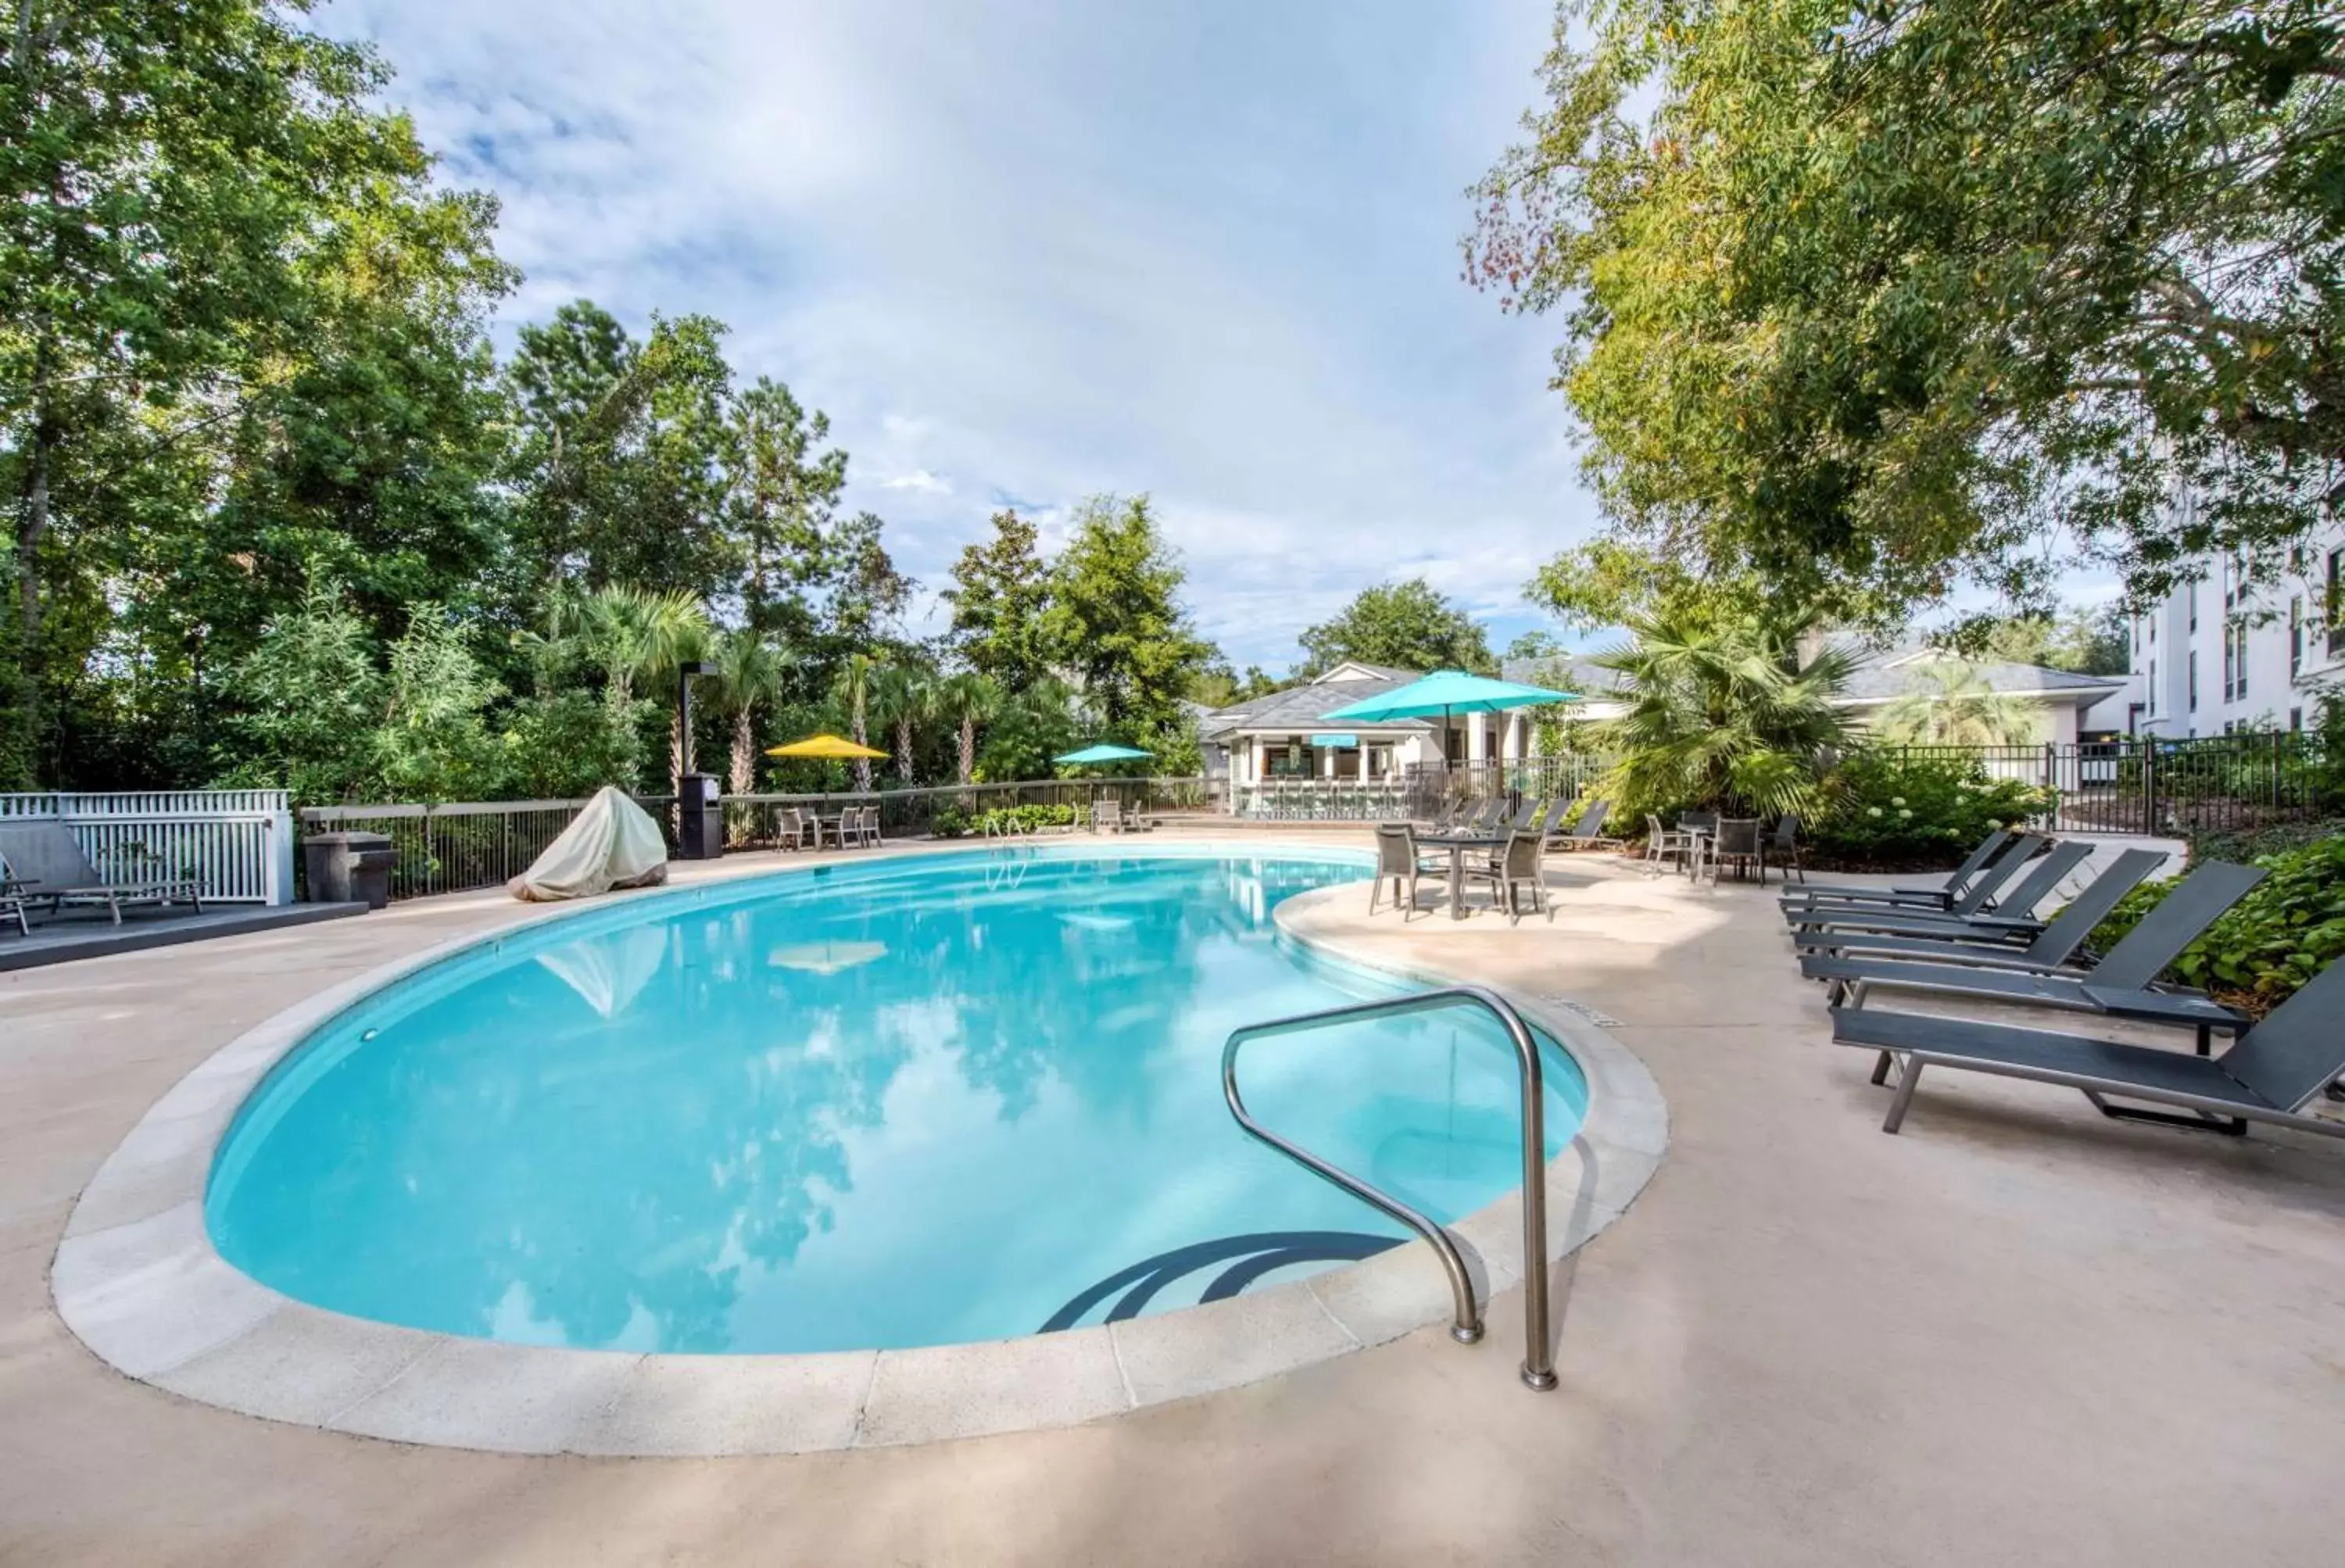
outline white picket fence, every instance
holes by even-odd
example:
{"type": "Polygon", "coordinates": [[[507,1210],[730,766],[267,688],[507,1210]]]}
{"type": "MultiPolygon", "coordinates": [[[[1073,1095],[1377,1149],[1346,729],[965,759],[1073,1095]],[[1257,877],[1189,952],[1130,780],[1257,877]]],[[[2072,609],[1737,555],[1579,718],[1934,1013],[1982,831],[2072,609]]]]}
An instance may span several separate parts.
{"type": "Polygon", "coordinates": [[[87,793],[0,794],[0,824],[43,820],[62,821],[102,878],[118,882],[148,880],[157,871],[194,876],[206,901],[279,905],[293,901],[294,832],[288,795],[282,790],[242,789],[87,793]]]}

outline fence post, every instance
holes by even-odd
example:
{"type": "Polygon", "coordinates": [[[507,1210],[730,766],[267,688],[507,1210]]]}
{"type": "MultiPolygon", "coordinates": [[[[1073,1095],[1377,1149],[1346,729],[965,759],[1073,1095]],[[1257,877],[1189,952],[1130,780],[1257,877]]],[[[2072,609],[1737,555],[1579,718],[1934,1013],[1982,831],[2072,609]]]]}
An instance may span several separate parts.
{"type": "Polygon", "coordinates": [[[274,907],[293,902],[295,837],[289,799],[271,811],[265,823],[263,892],[265,905],[274,907]]]}

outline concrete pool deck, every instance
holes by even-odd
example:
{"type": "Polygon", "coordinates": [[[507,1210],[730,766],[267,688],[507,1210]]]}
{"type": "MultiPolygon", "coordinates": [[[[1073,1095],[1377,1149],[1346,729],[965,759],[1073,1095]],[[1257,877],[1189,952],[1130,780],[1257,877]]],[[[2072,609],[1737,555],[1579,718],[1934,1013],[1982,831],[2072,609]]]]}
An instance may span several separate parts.
{"type": "Polygon", "coordinates": [[[1555,921],[1366,918],[1362,890],[1307,894],[1286,910],[1297,930],[1372,961],[1473,978],[1589,1008],[1651,1069],[1670,1105],[1670,1151],[1632,1212],[1557,1270],[1559,1392],[1533,1396],[1513,1380],[1519,1297],[1499,1295],[1482,1346],[1462,1350],[1439,1326],[1251,1386],[1061,1430],[797,1458],[684,1461],[507,1457],[405,1446],[240,1417],[131,1382],[86,1351],[53,1312],[46,1273],[78,1193],[149,1106],[218,1046],[297,1001],[405,953],[527,916],[496,895],[428,901],[361,919],[0,977],[0,1560],[73,1561],[1386,1561],[1738,1563],[2309,1563],[2335,1553],[2338,1456],[2345,1453],[2345,1151],[2280,1132],[2236,1142],[2103,1122],[2075,1095],[1985,1080],[1926,1085],[1904,1135],[1883,1137],[1867,1055],[1830,1045],[1819,991],[1798,980],[1768,894],[1646,880],[1602,856],[1557,861],[1555,921]]]}

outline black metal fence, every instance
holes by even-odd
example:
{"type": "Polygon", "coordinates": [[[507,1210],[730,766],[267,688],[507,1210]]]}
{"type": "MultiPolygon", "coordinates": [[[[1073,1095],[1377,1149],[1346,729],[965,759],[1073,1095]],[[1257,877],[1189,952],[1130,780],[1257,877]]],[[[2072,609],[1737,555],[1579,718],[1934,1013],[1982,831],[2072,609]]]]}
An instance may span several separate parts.
{"type": "MultiPolygon", "coordinates": [[[[2239,832],[2345,810],[2345,799],[2330,798],[2345,779],[2345,759],[2325,758],[2318,737],[2292,732],[2264,732],[2174,739],[2131,738],[2114,741],[2004,746],[1883,746],[1866,748],[1872,756],[1975,765],[1991,778],[2018,781],[2050,792],[2053,799],[2039,825],[2056,831],[2188,837],[2209,832],[2239,832]]],[[[1428,816],[1445,799],[1472,801],[1504,796],[1513,802],[1577,796],[1610,769],[1612,757],[1576,753],[1561,757],[1411,765],[1406,771],[1406,805],[1411,815],[1428,816]]]]}
{"type": "MultiPolygon", "coordinates": [[[[425,804],[388,803],[307,808],[299,814],[300,835],[330,831],[370,831],[390,837],[396,858],[391,876],[391,897],[400,899],[499,886],[528,868],[587,804],[587,799],[425,804]]],[[[660,823],[664,835],[674,847],[673,795],[640,795],[634,799],[660,823]]]]}
{"type": "MultiPolygon", "coordinates": [[[[498,887],[528,868],[588,802],[582,799],[437,804],[361,804],[304,809],[299,815],[300,833],[360,830],[386,834],[395,852],[390,895],[395,900],[498,887]]],[[[884,834],[914,837],[935,830],[939,810],[950,807],[967,820],[996,808],[1022,805],[1070,805],[1088,811],[1104,797],[1154,813],[1221,809],[1221,782],[1191,778],[1035,781],[854,793],[723,796],[728,848],[766,848],[778,841],[777,825],[785,807],[833,815],[843,806],[878,805],[884,834]]],[[[675,830],[673,795],[641,795],[634,798],[653,816],[674,849],[675,830]]]]}
{"type": "Polygon", "coordinates": [[[2136,737],[2112,741],[2004,747],[1903,747],[1873,748],[1876,756],[1976,763],[1992,778],[2018,781],[2053,792],[2053,802],[2040,824],[2056,831],[2190,837],[2201,833],[2250,831],[2275,824],[2312,820],[2337,804],[2324,800],[2327,774],[2318,738],[2289,731],[2167,739],[2136,737]]]}
{"type": "Polygon", "coordinates": [[[1428,818],[1445,800],[1472,802],[1503,797],[1518,807],[1524,801],[1576,799],[1611,768],[1615,759],[1593,753],[1572,753],[1560,756],[1508,759],[1485,759],[1446,765],[1438,762],[1409,764],[1405,771],[1409,814],[1428,818]]]}
{"type": "Polygon", "coordinates": [[[883,835],[917,836],[936,832],[940,811],[967,821],[993,810],[1023,806],[1067,806],[1088,815],[1098,804],[1110,799],[1149,812],[1204,812],[1223,809],[1226,782],[1193,777],[1041,780],[891,789],[858,793],[728,795],[723,798],[728,848],[768,847],[779,841],[778,827],[784,811],[793,808],[828,815],[843,806],[878,806],[883,835]]]}

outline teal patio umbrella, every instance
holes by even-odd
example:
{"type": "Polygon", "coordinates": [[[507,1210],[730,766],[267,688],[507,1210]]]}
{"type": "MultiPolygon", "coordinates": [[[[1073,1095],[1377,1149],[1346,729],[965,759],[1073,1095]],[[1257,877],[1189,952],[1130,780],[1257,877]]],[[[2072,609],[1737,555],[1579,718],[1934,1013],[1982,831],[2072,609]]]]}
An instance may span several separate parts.
{"type": "Polygon", "coordinates": [[[1417,680],[1321,715],[1321,722],[1346,721],[1371,724],[1441,715],[1444,762],[1447,767],[1447,725],[1452,714],[1486,712],[1578,700],[1577,694],[1477,676],[1460,670],[1434,671],[1417,680]]]}
{"type": "Polygon", "coordinates": [[[1052,759],[1055,764],[1072,766],[1100,765],[1113,762],[1144,759],[1153,755],[1148,751],[1110,743],[1098,743],[1091,746],[1056,757],[1052,759]]]}

